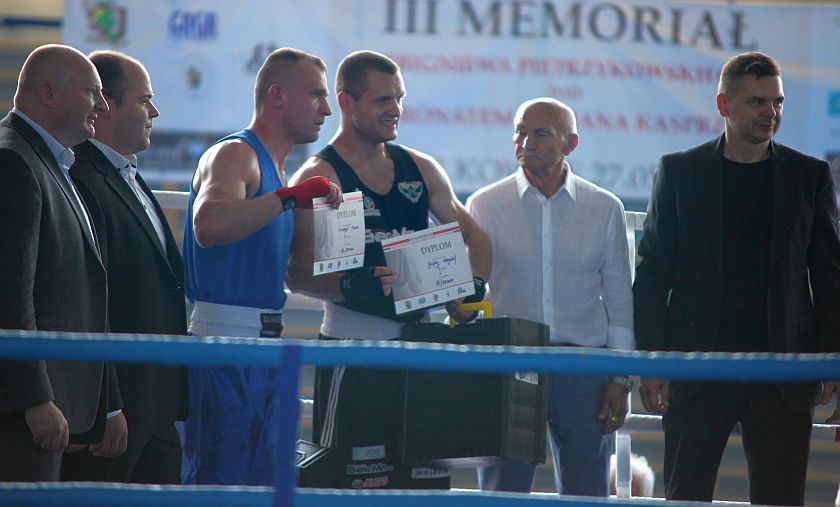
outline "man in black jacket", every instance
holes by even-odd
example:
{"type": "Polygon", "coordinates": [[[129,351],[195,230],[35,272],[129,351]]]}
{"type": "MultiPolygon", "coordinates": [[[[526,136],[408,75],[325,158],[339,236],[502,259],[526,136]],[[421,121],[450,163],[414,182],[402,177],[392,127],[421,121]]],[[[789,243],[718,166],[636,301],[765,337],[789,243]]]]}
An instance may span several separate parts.
{"type": "MultiPolygon", "coordinates": [[[[723,66],[716,105],[725,122],[725,135],[701,146],[662,157],[655,179],[639,253],[634,292],[636,342],[639,350],[814,353],[840,351],[840,245],[835,191],[828,164],[771,140],[781,123],[784,97],[780,68],[773,58],[755,52],[737,55],[723,66]]],[[[750,499],[757,504],[803,505],[813,406],[820,394],[820,383],[750,384],[643,379],[640,390],[645,408],[664,414],[665,448],[664,468],[666,496],[671,499],[711,501],[721,456],[734,423],[739,422],[749,469],[750,499]]],[[[824,381],[821,400],[825,404],[840,390],[839,382],[824,381]]],[[[826,421],[840,420],[840,406],[826,421]]]]}
{"type": "MultiPolygon", "coordinates": [[[[75,48],[49,44],[33,50],[22,67],[12,110],[0,123],[0,285],[0,329],[89,332],[107,332],[107,281],[90,215],[70,181],[68,170],[75,156],[69,148],[93,135],[96,116],[108,111],[97,72],[89,60],[75,48]]],[[[32,360],[16,361],[0,359],[0,481],[58,481],[63,450],[80,452],[91,443],[90,450],[105,457],[123,453],[126,428],[113,370],[100,361],[82,362],[32,360]],[[105,422],[108,411],[114,416],[105,422]]]]}
{"type": "MultiPolygon", "coordinates": [[[[108,276],[110,325],[113,333],[186,334],[186,317],[183,290],[183,265],[179,250],[158,202],[136,169],[136,153],[149,147],[152,122],[159,114],[152,100],[152,89],[148,73],[139,61],[117,51],[98,51],[89,55],[100,76],[109,111],[100,114],[94,138],[76,146],[76,162],[69,172],[92,211],[108,276]]],[[[172,366],[120,363],[117,369],[129,434],[127,453],[119,457],[108,459],[80,453],[65,458],[61,479],[145,483],[180,483],[181,444],[173,424],[186,413],[185,369],[172,366]]]]}

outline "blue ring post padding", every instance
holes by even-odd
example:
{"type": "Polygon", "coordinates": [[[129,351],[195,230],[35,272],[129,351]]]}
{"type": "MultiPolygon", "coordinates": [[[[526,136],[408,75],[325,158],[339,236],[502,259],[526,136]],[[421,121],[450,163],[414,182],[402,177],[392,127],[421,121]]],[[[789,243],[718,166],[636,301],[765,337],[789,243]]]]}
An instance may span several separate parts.
{"type": "Polygon", "coordinates": [[[276,381],[277,402],[276,407],[277,413],[284,415],[280,418],[275,453],[276,465],[274,482],[275,490],[273,507],[292,507],[294,503],[294,495],[297,482],[297,470],[295,457],[297,429],[299,415],[300,345],[290,345],[282,348],[282,354],[279,367],[280,371],[276,381]]]}

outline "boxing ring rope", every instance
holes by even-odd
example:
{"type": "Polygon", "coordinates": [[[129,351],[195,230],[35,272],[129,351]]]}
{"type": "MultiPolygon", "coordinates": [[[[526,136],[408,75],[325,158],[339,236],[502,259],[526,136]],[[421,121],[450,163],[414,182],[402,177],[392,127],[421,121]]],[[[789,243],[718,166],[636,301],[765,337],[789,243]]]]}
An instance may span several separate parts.
{"type": "MultiPolygon", "coordinates": [[[[182,487],[106,485],[77,483],[40,485],[12,483],[0,484],[0,505],[107,505],[116,501],[131,505],[200,505],[204,507],[219,505],[255,505],[332,507],[393,505],[397,494],[400,506],[423,505],[452,506],[537,505],[545,499],[526,495],[503,495],[461,491],[445,492],[391,492],[296,489],[295,442],[299,412],[298,388],[301,364],[329,367],[341,364],[352,366],[376,366],[425,370],[464,371],[491,373],[523,371],[605,374],[621,372],[661,378],[735,380],[753,382],[793,382],[834,378],[840,369],[840,354],[817,354],[629,352],[573,348],[470,346],[393,341],[325,342],[308,340],[99,334],[20,331],[0,331],[0,356],[10,359],[52,359],[144,362],[191,366],[214,364],[279,366],[278,413],[284,414],[277,451],[278,470],[274,488],[182,487]]],[[[552,496],[550,501],[568,505],[598,505],[629,502],[635,505],[661,505],[660,500],[610,500],[552,496]]]]}
{"type": "Polygon", "coordinates": [[[234,366],[278,366],[286,350],[300,349],[300,363],[323,367],[340,365],[488,373],[523,371],[558,372],[577,374],[614,374],[619,372],[653,378],[727,380],[749,382],[802,382],[836,378],[840,369],[840,353],[797,354],[789,353],[662,352],[622,351],[599,349],[550,347],[475,346],[391,341],[330,341],[165,335],[76,333],[0,330],[0,356],[10,359],[33,359],[99,360],[196,366],[212,364],[234,366]]]}

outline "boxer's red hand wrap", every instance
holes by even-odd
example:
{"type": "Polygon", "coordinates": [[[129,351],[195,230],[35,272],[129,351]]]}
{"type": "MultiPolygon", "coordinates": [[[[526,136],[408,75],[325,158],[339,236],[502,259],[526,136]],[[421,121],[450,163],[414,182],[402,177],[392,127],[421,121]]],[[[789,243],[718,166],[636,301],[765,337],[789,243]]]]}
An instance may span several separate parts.
{"type": "Polygon", "coordinates": [[[308,209],[312,209],[312,198],[321,197],[328,195],[330,191],[330,183],[328,179],[323,176],[314,176],[302,182],[296,186],[280,188],[274,192],[283,202],[285,210],[297,207],[308,209]]]}

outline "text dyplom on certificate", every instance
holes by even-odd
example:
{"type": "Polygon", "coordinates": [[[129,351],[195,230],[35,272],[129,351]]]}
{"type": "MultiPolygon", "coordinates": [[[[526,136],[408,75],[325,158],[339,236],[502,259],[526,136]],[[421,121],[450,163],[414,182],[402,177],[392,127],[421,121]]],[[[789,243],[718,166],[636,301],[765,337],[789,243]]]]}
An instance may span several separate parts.
{"type": "Polygon", "coordinates": [[[474,284],[463,238],[457,221],[413,233],[395,237],[382,242],[387,265],[396,271],[397,280],[392,287],[394,296],[396,313],[400,314],[427,307],[438,305],[474,294],[474,284]]]}
{"type": "Polygon", "coordinates": [[[360,267],[364,264],[365,235],[362,192],[344,193],[344,202],[334,210],[324,197],[313,199],[314,234],[314,257],[313,274],[317,275],[360,267]]]}

